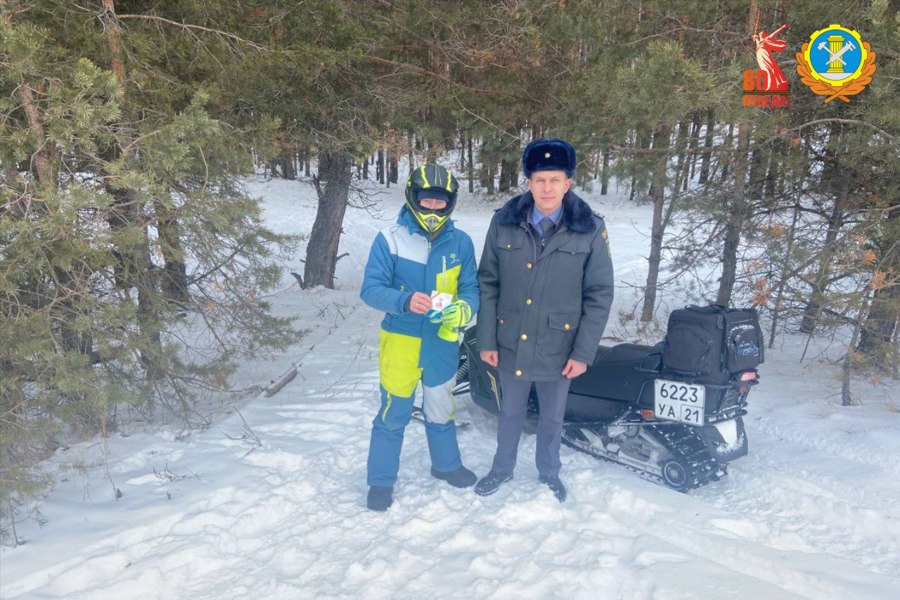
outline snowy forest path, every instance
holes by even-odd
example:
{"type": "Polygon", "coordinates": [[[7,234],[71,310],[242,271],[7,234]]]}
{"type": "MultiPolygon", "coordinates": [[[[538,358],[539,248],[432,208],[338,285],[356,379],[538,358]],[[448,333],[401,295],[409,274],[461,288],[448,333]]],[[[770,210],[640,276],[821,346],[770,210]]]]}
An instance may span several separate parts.
{"type": "Polygon", "coordinates": [[[877,464],[870,460],[859,461],[855,452],[847,451],[836,444],[825,450],[807,442],[810,437],[786,438],[767,430],[765,423],[751,421],[747,431],[753,441],[748,458],[731,465],[729,477],[741,480],[740,489],[727,486],[720,490],[700,490],[697,495],[713,501],[715,506],[734,512],[733,524],[721,523],[723,527],[732,526],[752,540],[763,541],[774,548],[817,554],[842,559],[852,556],[853,561],[882,574],[900,574],[900,522],[892,510],[900,489],[900,481],[892,475],[893,464],[877,464]],[[821,514],[820,520],[810,523],[809,514],[821,514]]]}

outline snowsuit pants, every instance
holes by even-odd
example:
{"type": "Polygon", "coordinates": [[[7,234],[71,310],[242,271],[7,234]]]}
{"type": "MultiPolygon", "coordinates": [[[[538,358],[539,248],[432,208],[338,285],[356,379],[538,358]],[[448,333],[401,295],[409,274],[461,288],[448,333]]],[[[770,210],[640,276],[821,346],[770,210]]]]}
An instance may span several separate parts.
{"type": "Polygon", "coordinates": [[[459,469],[462,465],[457,439],[452,390],[453,377],[437,385],[425,385],[430,376],[419,367],[418,351],[408,347],[407,352],[391,352],[389,341],[397,339],[383,332],[379,358],[381,406],[373,421],[367,465],[367,485],[372,486],[393,486],[396,481],[405,429],[411,418],[416,388],[421,381],[423,392],[423,409],[427,442],[432,466],[435,471],[446,473],[459,469]]]}
{"type": "Polygon", "coordinates": [[[537,429],[535,460],[539,476],[558,476],[561,465],[559,456],[563,421],[570,382],[567,378],[549,381],[534,382],[517,377],[513,373],[499,369],[502,397],[501,412],[498,418],[497,449],[491,469],[501,475],[512,475],[516,464],[518,447],[527,412],[527,407],[532,383],[535,384],[540,410],[537,429]]]}

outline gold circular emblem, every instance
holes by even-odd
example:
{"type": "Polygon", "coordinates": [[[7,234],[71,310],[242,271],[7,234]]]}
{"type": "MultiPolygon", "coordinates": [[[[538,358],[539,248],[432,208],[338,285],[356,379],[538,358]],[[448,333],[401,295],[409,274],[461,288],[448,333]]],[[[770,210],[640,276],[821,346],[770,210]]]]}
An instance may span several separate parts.
{"type": "Polygon", "coordinates": [[[832,23],[829,27],[814,32],[796,55],[797,63],[797,71],[802,81],[817,95],[826,96],[824,103],[837,99],[850,103],[849,96],[855,95],[862,91],[871,81],[876,68],[875,62],[876,56],[868,42],[864,42],[856,31],[832,23]]]}

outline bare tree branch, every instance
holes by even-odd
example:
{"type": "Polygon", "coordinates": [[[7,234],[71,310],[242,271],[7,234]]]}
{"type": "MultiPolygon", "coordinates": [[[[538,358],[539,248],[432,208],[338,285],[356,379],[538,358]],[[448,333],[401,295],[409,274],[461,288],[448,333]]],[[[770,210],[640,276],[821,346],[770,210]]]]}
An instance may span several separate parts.
{"type": "Polygon", "coordinates": [[[248,46],[258,51],[265,51],[266,47],[257,43],[228,32],[197,25],[177,22],[154,15],[121,14],[116,16],[120,20],[143,20],[160,22],[192,31],[201,31],[221,36],[235,41],[248,46]]]}

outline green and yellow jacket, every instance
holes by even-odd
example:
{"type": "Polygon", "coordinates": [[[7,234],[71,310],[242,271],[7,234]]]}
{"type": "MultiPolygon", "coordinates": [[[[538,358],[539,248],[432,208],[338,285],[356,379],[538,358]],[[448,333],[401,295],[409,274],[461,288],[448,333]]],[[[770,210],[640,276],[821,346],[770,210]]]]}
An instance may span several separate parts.
{"type": "MultiPolygon", "coordinates": [[[[467,234],[455,228],[451,219],[433,240],[419,226],[405,205],[395,223],[379,232],[372,244],[359,297],[368,305],[386,313],[381,323],[380,363],[382,367],[382,384],[398,395],[409,396],[415,388],[413,377],[418,381],[418,373],[399,374],[407,381],[385,381],[385,363],[399,362],[418,369],[425,386],[436,386],[449,381],[455,374],[458,364],[458,343],[446,341],[437,336],[439,325],[422,316],[406,310],[407,299],[416,291],[429,295],[434,291],[445,292],[468,303],[474,314],[478,309],[479,295],[473,242],[467,234]]],[[[391,369],[391,378],[396,377],[396,369],[391,369]]]]}

